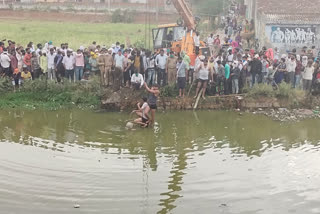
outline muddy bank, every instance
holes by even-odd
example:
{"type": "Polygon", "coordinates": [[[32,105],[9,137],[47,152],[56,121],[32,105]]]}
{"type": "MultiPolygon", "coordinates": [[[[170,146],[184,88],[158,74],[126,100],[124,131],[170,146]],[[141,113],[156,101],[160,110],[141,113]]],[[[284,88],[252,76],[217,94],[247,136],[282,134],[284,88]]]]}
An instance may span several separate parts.
{"type": "MultiPolygon", "coordinates": [[[[170,97],[160,97],[158,100],[158,111],[183,110],[231,110],[240,112],[250,112],[254,114],[263,114],[275,120],[284,122],[287,121],[298,121],[310,118],[320,118],[320,97],[307,97],[299,102],[293,102],[289,99],[281,98],[283,99],[265,97],[253,98],[242,95],[230,95],[226,96],[221,96],[207,97],[205,101],[201,98],[196,109],[194,108],[196,100],[191,97],[182,98],[170,97]]],[[[148,95],[143,91],[132,91],[132,89],[123,89],[119,92],[113,92],[109,89],[104,94],[101,105],[102,109],[109,111],[130,111],[136,108],[136,104],[140,101],[142,97],[148,95]]]]}

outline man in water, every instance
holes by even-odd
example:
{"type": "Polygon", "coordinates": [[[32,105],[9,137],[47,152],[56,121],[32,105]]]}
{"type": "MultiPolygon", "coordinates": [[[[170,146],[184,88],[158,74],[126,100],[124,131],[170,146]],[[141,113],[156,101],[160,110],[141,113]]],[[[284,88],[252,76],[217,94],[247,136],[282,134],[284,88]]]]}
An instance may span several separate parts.
{"type": "Polygon", "coordinates": [[[140,103],[137,104],[138,110],[135,110],[136,114],[141,118],[139,118],[133,121],[137,124],[144,128],[148,126],[150,117],[149,116],[148,114],[150,110],[149,104],[147,102],[147,98],[145,97],[142,99],[143,101],[142,107],[140,103]]]}
{"type": "Polygon", "coordinates": [[[147,91],[150,93],[148,101],[149,107],[150,105],[151,113],[150,124],[153,125],[155,121],[155,114],[157,107],[157,100],[160,94],[159,88],[158,85],[153,85],[150,89],[146,83],[146,81],[144,84],[147,91]]]}

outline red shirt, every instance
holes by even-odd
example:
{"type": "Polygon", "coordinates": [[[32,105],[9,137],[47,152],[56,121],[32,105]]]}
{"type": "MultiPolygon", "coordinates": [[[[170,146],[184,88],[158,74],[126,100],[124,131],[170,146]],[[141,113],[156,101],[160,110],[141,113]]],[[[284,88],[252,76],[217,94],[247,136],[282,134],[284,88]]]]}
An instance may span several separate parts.
{"type": "Polygon", "coordinates": [[[25,65],[30,66],[31,66],[31,60],[32,54],[31,53],[29,54],[26,53],[24,57],[24,60],[23,61],[25,65]]]}
{"type": "Polygon", "coordinates": [[[219,38],[217,38],[214,40],[214,44],[219,45],[221,44],[219,43],[221,43],[219,38]]]}

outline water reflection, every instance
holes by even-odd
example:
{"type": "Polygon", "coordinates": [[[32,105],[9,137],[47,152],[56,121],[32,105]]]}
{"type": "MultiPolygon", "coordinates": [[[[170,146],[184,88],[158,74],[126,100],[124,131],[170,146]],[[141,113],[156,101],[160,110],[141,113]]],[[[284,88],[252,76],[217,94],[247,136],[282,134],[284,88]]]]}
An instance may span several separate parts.
{"type": "Polygon", "coordinates": [[[183,198],[184,178],[189,165],[196,155],[204,155],[211,150],[218,151],[229,149],[233,160],[245,156],[249,158],[260,157],[270,149],[280,145],[282,149],[288,151],[293,148],[301,147],[305,144],[317,146],[320,135],[318,129],[320,121],[311,120],[293,124],[282,124],[261,116],[246,115],[242,116],[236,113],[228,112],[189,112],[159,113],[158,118],[159,127],[156,132],[150,129],[139,129],[135,131],[129,131],[124,128],[125,121],[129,118],[127,114],[113,113],[107,114],[78,111],[58,111],[54,112],[36,111],[12,110],[10,111],[0,111],[0,139],[4,141],[13,142],[61,152],[68,152],[70,148],[87,148],[99,151],[103,154],[117,154],[121,158],[136,159],[142,157],[143,161],[143,170],[145,181],[145,193],[148,197],[149,188],[148,179],[150,172],[156,172],[161,164],[160,157],[165,157],[173,163],[166,181],[167,189],[160,194],[158,213],[170,213],[177,205],[177,200],[183,198]]]}

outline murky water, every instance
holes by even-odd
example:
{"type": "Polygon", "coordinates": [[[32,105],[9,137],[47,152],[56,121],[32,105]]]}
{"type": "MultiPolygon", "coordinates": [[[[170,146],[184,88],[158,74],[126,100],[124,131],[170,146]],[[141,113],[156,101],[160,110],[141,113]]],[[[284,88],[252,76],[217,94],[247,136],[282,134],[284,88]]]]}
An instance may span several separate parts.
{"type": "Polygon", "coordinates": [[[0,213],[8,214],[15,213],[19,214],[107,213],[139,214],[144,213],[202,213],[236,213],[251,214],[320,213],[320,130],[320,121],[311,120],[293,124],[282,124],[261,116],[247,115],[243,116],[229,112],[188,112],[158,113],[156,129],[139,129],[135,131],[126,131],[124,126],[129,114],[121,113],[95,113],[79,111],[63,111],[53,112],[12,110],[14,111],[0,111],[0,213]],[[79,210],[74,208],[74,204],[80,204],[79,210]]]}

